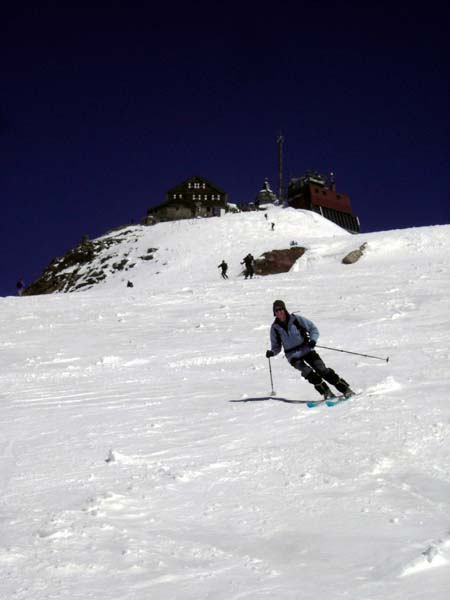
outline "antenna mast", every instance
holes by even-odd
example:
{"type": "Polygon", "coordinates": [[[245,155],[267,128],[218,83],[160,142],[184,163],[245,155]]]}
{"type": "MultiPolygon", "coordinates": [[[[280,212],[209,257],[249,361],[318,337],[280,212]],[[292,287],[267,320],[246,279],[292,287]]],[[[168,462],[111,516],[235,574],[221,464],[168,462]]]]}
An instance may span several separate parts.
{"type": "Polygon", "coordinates": [[[278,198],[280,202],[283,202],[284,197],[283,180],[283,148],[284,138],[281,132],[280,132],[277,139],[278,149],[278,198]]]}

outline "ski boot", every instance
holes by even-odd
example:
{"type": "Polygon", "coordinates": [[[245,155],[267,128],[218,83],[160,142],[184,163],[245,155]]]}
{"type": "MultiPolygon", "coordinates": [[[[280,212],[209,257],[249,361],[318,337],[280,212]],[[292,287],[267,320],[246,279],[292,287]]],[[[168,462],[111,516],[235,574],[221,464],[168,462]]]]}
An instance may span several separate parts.
{"type": "Polygon", "coordinates": [[[322,395],[324,401],[335,397],[335,395],[331,390],[326,383],[322,381],[320,384],[314,386],[317,391],[322,395]]]}
{"type": "Polygon", "coordinates": [[[355,392],[348,386],[346,390],[345,390],[343,394],[345,399],[349,399],[351,396],[355,395],[355,392]]]}

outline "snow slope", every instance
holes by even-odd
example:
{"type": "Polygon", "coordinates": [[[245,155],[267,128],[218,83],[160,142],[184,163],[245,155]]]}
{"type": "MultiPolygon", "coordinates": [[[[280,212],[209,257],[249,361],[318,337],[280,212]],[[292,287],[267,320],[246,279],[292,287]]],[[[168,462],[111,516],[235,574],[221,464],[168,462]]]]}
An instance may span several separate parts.
{"type": "MultiPolygon", "coordinates": [[[[250,251],[256,258],[264,252],[276,248],[289,248],[291,241],[295,241],[300,246],[320,240],[326,242],[331,238],[339,238],[343,247],[343,240],[353,248],[355,243],[351,235],[333,223],[312,212],[270,207],[267,212],[270,217],[266,220],[262,213],[229,214],[221,218],[205,219],[185,220],[159,224],[151,227],[137,226],[107,234],[98,240],[117,240],[118,244],[102,251],[95,260],[82,266],[79,272],[80,276],[93,271],[103,272],[107,278],[99,284],[110,289],[122,288],[128,279],[139,284],[140,288],[150,287],[164,291],[169,287],[181,281],[185,284],[199,285],[217,282],[218,266],[223,257],[230,266],[229,277],[238,277],[242,271],[241,261],[250,251]],[[114,268],[114,264],[125,264],[124,270],[119,271],[114,268]],[[275,231],[271,230],[270,222],[275,222],[275,231]],[[150,255],[154,258],[146,260],[150,255]]],[[[64,272],[68,273],[80,267],[76,265],[64,272]]]]}
{"type": "Polygon", "coordinates": [[[2,371],[0,385],[0,597],[13,600],[201,600],[396,599],[447,598],[450,587],[450,436],[449,309],[450,225],[351,236],[316,214],[271,208],[268,223],[261,212],[133,229],[116,252],[133,258],[156,246],[155,261],[139,261],[132,270],[114,274],[92,291],[61,295],[0,299],[2,371]],[[317,394],[281,356],[271,361],[277,398],[269,398],[270,384],[266,352],[273,299],[283,298],[291,310],[300,310],[320,327],[321,344],[389,358],[389,362],[323,350],[321,356],[363,394],[340,406],[308,409],[304,403],[317,394]],[[290,273],[245,281],[240,275],[242,256],[288,246],[291,239],[309,248],[290,273]],[[342,256],[367,241],[365,256],[355,265],[341,265],[342,256]],[[230,264],[230,280],[222,281],[217,266],[223,258],[230,264]]]}

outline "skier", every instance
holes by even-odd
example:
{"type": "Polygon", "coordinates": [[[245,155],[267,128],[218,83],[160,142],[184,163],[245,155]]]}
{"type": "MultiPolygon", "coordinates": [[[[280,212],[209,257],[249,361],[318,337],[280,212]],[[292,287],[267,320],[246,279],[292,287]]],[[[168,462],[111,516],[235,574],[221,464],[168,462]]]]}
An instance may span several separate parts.
{"type": "Polygon", "coordinates": [[[271,231],[274,231],[275,227],[275,223],[273,222],[271,222],[271,231]]]}
{"type": "Polygon", "coordinates": [[[347,398],[354,394],[348,383],[344,380],[333,370],[325,365],[318,353],[314,351],[319,335],[319,331],[313,322],[304,317],[291,314],[287,311],[284,301],[276,300],[273,304],[273,313],[275,318],[270,331],[271,349],[266,351],[266,357],[270,358],[280,353],[282,346],[289,364],[300,371],[302,376],[326,399],[336,396],[328,387],[327,382],[334,386],[347,398]]]}
{"type": "Polygon", "coordinates": [[[253,278],[254,272],[254,257],[249,253],[243,260],[240,264],[245,264],[246,269],[245,270],[245,279],[249,278],[247,277],[253,278]]]}
{"type": "Polygon", "coordinates": [[[223,260],[222,261],[218,266],[218,268],[221,268],[221,275],[223,279],[228,279],[228,277],[227,273],[228,267],[227,263],[223,260]]]}
{"type": "Polygon", "coordinates": [[[24,282],[22,278],[20,278],[17,282],[16,287],[18,296],[22,296],[25,286],[24,282]]]}

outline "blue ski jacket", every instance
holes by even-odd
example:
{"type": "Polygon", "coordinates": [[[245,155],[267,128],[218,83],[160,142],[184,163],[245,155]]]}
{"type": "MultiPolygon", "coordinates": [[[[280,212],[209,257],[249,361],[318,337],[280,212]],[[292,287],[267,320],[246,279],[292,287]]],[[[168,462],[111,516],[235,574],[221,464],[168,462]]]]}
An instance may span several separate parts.
{"type": "Polygon", "coordinates": [[[277,317],[273,323],[270,331],[271,349],[275,355],[279,354],[282,347],[289,362],[296,358],[300,358],[311,352],[311,348],[307,345],[309,340],[317,342],[319,335],[319,330],[313,322],[306,318],[299,315],[287,314],[287,319],[283,324],[277,317]],[[305,334],[302,333],[302,329],[305,334]]]}

